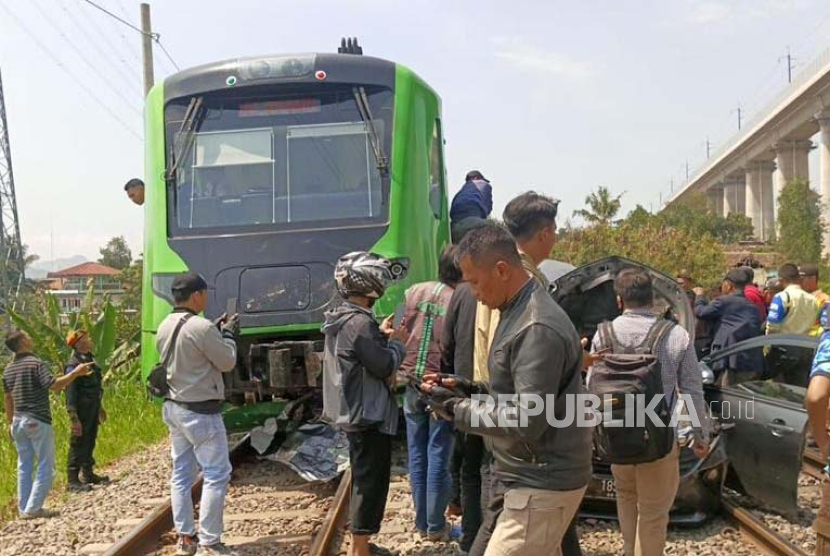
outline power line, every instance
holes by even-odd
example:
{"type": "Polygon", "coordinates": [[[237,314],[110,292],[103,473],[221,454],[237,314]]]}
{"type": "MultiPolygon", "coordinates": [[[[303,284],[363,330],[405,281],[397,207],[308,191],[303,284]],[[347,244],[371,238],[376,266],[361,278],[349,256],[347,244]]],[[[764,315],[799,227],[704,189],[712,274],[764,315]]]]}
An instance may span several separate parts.
{"type": "Polygon", "coordinates": [[[92,1],[93,0],[83,0],[83,1],[99,10],[141,34],[149,36],[161,49],[165,55],[177,70],[181,69],[166,49],[162,44],[160,40],[160,34],[155,32],[151,33],[146,33],[141,29],[92,1]]]}
{"type": "Polygon", "coordinates": [[[130,100],[125,97],[123,93],[112,84],[111,80],[106,77],[81,51],[52,20],[48,14],[41,8],[37,0],[32,0],[32,3],[41,14],[47,22],[64,40],[93,72],[98,75],[105,84],[135,113],[141,117],[141,110],[136,108],[130,100]]]}
{"type": "Polygon", "coordinates": [[[109,38],[96,27],[96,30],[106,44],[104,48],[97,41],[93,40],[93,36],[86,27],[82,25],[70,9],[62,2],[61,7],[75,27],[87,41],[89,45],[109,61],[114,67],[114,68],[125,81],[134,83],[140,86],[140,81],[138,78],[138,73],[135,68],[131,68],[124,58],[118,53],[118,49],[110,42],[109,38]]]}
{"type": "MultiPolygon", "coordinates": [[[[126,25],[141,34],[145,34],[143,30],[129,22],[114,14],[101,6],[90,0],[83,0],[83,1],[101,11],[125,25],[126,25]]],[[[152,33],[151,36],[152,39],[152,33]]]]}
{"type": "Polygon", "coordinates": [[[142,136],[138,133],[128,124],[113,110],[91,89],[62,63],[60,59],[24,24],[22,20],[7,7],[4,3],[0,3],[0,8],[8,14],[17,24],[53,62],[65,72],[83,91],[101,107],[128,132],[141,141],[143,141],[142,136]]]}

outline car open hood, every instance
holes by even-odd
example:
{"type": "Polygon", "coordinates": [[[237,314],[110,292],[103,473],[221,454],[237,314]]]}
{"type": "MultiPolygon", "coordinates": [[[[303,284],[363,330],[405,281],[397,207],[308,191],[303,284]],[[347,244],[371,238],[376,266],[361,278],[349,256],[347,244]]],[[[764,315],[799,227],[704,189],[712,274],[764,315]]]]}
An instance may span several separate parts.
{"type": "Polygon", "coordinates": [[[552,285],[554,298],[569,315],[581,336],[592,338],[599,323],[612,319],[619,315],[613,285],[614,279],[624,268],[640,268],[649,273],[653,281],[655,293],[655,310],[665,314],[684,328],[694,341],[695,323],[692,307],[686,294],[674,279],[645,265],[620,257],[608,257],[577,268],[558,278],[552,285]]]}

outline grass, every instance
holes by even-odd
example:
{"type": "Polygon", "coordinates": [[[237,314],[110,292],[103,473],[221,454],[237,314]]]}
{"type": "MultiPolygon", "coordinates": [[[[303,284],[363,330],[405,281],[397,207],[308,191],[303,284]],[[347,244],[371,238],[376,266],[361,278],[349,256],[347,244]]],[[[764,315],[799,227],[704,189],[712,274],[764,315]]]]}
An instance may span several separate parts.
{"type": "MultiPolygon", "coordinates": [[[[100,428],[95,452],[96,466],[100,468],[128,454],[136,452],[149,445],[155,444],[166,436],[167,430],[162,420],[160,407],[149,400],[142,384],[134,380],[106,384],[103,404],[109,418],[100,428]]],[[[4,424],[4,432],[0,437],[0,523],[16,516],[16,480],[17,454],[8,434],[8,426],[4,424]]],[[[64,394],[52,395],[52,411],[56,450],[56,478],[52,493],[59,492],[66,481],[66,465],[69,443],[69,422],[65,407],[64,394]]]]}

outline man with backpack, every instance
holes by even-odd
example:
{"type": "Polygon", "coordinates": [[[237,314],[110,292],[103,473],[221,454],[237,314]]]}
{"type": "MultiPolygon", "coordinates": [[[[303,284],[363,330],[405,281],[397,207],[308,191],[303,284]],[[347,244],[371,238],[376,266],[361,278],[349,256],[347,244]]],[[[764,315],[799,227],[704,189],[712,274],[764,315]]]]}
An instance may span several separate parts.
{"type": "Polygon", "coordinates": [[[174,278],[171,289],[176,308],[158,327],[156,345],[166,370],[167,388],[163,410],[163,418],[170,432],[172,464],[171,499],[174,526],[178,534],[176,556],[199,556],[230,555],[234,553],[222,543],[224,500],[232,469],[230,462],[226,431],[221,413],[224,396],[223,374],[233,370],[237,362],[236,339],[239,328],[238,317],[234,315],[214,323],[199,315],[207,306],[208,295],[206,282],[199,274],[183,273],[174,278]],[[191,493],[191,487],[196,477],[197,466],[201,468],[204,479],[199,510],[199,529],[197,537],[191,493]]]}
{"type": "Polygon", "coordinates": [[[658,426],[647,416],[637,415],[637,423],[613,427],[608,422],[609,417],[616,418],[625,414],[623,404],[612,402],[613,411],[602,414],[605,425],[598,430],[598,444],[610,462],[616,488],[618,514],[626,556],[657,556],[663,554],[669,515],[679,483],[679,452],[674,428],[669,426],[679,392],[692,401],[693,408],[701,426],[694,429],[693,450],[700,459],[708,453],[709,426],[697,358],[688,333],[679,326],[659,317],[652,308],[654,291],[651,278],[645,270],[631,268],[618,273],[614,286],[623,313],[612,322],[601,324],[593,341],[592,352],[604,354],[588,371],[588,390],[602,399],[629,402],[625,394],[644,391],[646,398],[642,408],[650,404],[655,396],[665,396],[654,410],[664,426],[658,426]]]}

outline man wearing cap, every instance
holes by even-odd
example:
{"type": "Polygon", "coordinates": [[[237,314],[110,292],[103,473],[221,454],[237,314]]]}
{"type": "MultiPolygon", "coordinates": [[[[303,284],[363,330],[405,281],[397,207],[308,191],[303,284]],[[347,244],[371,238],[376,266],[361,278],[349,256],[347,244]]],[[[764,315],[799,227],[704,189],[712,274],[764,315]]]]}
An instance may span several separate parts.
{"type": "Polygon", "coordinates": [[[224,499],[232,468],[229,459],[226,431],[220,411],[224,398],[223,374],[233,370],[237,362],[236,341],[239,325],[237,316],[225,317],[214,323],[200,316],[207,304],[207,283],[199,274],[183,273],[175,278],[171,287],[175,306],[173,311],[158,327],[156,346],[161,359],[167,361],[167,378],[169,389],[163,409],[163,418],[169,429],[173,464],[171,483],[171,498],[174,526],[179,536],[176,555],[185,556],[196,554],[201,556],[234,554],[222,543],[224,499]],[[204,478],[201,496],[198,537],[195,527],[191,488],[199,466],[204,478]]]}
{"type": "MultiPolygon", "coordinates": [[[[698,287],[694,288],[695,298],[695,314],[698,319],[711,322],[713,326],[713,336],[712,351],[725,348],[742,341],[762,334],[762,320],[758,309],[745,297],[744,290],[750,279],[745,267],[730,269],[722,283],[721,290],[723,295],[708,303],[704,297],[704,290],[698,287]]],[[[730,357],[716,361],[713,365],[713,371],[720,372],[720,385],[732,385],[761,378],[764,366],[762,349],[758,348],[743,351],[730,357]]]]}
{"type": "Polygon", "coordinates": [[[89,364],[92,368],[92,373],[74,381],[66,388],[66,403],[71,425],[71,434],[67,465],[69,490],[80,491],[89,489],[91,485],[109,483],[108,477],[95,474],[93,470],[95,463],[93,455],[97,437],[99,424],[106,420],[106,412],[102,406],[103,390],[103,377],[101,368],[95,363],[92,351],[94,347],[92,340],[85,329],[70,331],[66,340],[67,345],[73,349],[73,354],[65,369],[65,374],[71,374],[79,364],[89,364]]]}
{"type": "Polygon", "coordinates": [[[493,208],[492,197],[492,188],[489,181],[477,170],[472,170],[466,175],[464,184],[452,200],[450,211],[452,242],[457,244],[467,232],[482,225],[489,216],[493,208]]]}

